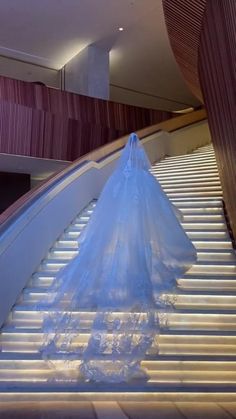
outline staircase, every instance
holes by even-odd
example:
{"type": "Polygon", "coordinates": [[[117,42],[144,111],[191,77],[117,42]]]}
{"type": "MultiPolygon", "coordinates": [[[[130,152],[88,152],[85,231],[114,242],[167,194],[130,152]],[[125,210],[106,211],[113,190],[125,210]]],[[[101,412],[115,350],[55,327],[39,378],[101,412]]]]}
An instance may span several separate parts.
{"type": "MultiPolygon", "coordinates": [[[[175,306],[177,311],[169,314],[169,326],[159,335],[159,353],[148,354],[142,365],[147,369],[151,379],[146,383],[132,383],[120,386],[116,385],[112,387],[104,384],[78,383],[71,385],[53,382],[53,372],[40,357],[38,350],[42,337],[41,329],[42,315],[32,309],[35,303],[47,297],[47,291],[59,269],[70,261],[77,252],[77,238],[88,221],[97,202],[92,202],[72,223],[56,242],[31,278],[9,316],[8,320],[2,329],[0,337],[1,350],[0,355],[0,402],[8,401],[59,400],[83,400],[87,398],[95,400],[140,400],[229,401],[234,399],[236,394],[236,258],[226,226],[222,206],[222,193],[214,153],[211,146],[207,146],[187,155],[166,158],[152,167],[152,173],[157,177],[168,196],[184,215],[183,226],[197,249],[199,261],[178,281],[179,289],[175,306]]],[[[81,313],[75,313],[87,326],[92,323],[93,313],[81,313]]],[[[77,338],[87,340],[86,333],[77,338]]],[[[79,364],[79,360],[74,362],[74,367],[79,364]]]]}

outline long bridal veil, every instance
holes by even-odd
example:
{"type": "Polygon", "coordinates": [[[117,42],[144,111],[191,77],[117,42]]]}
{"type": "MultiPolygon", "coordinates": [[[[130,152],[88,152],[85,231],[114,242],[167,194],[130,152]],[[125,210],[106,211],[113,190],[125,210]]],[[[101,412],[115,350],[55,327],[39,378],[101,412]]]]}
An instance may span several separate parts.
{"type": "Polygon", "coordinates": [[[147,351],[157,350],[156,336],[159,332],[158,310],[164,305],[161,294],[175,287],[176,279],[196,261],[196,251],[182,228],[178,218],[180,214],[170,202],[159,184],[149,171],[150,163],[136,134],[132,134],[122,153],[116,168],[106,184],[97,203],[96,207],[86,228],[79,237],[79,253],[72,262],[59,272],[50,290],[50,302],[40,302],[38,308],[45,312],[43,325],[44,341],[41,350],[42,356],[55,366],[58,358],[66,365],[74,360],[81,360],[75,379],[81,377],[88,380],[115,382],[127,381],[135,377],[145,376],[145,372],[141,369],[141,362],[147,351]]]}

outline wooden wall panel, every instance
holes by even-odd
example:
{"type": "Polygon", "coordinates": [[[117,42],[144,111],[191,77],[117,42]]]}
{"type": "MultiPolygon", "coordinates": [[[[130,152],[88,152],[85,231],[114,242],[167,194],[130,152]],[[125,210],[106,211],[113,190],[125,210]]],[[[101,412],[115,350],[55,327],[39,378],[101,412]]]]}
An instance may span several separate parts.
{"type": "Polygon", "coordinates": [[[198,50],[200,42],[201,29],[206,3],[207,0],[163,0],[163,6],[166,23],[170,41],[176,60],[190,89],[197,98],[201,101],[203,101],[201,89],[197,67],[198,63],[198,50]]]}
{"type": "Polygon", "coordinates": [[[154,110],[131,106],[79,95],[13,79],[6,78],[0,76],[0,152],[5,153],[22,154],[31,156],[69,160],[73,160],[85,153],[125,134],[165,120],[172,117],[172,113],[164,111],[154,110]]]}
{"type": "Polygon", "coordinates": [[[201,43],[199,51],[199,75],[201,83],[208,115],[209,124],[212,134],[221,181],[223,189],[223,194],[230,223],[232,227],[235,239],[236,237],[236,0],[208,0],[204,20],[201,37],[201,43]]]}
{"type": "Polygon", "coordinates": [[[181,68],[185,78],[192,90],[198,97],[201,88],[208,116],[209,125],[215,150],[223,191],[224,201],[235,239],[236,237],[236,0],[163,0],[164,11],[171,44],[177,60],[181,68]]]}

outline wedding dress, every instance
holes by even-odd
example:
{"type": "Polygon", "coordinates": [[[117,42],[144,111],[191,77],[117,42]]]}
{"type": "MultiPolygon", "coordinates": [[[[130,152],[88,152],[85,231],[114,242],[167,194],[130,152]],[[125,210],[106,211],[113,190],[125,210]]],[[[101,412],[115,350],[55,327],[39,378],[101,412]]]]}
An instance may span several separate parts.
{"type": "Polygon", "coordinates": [[[159,330],[158,310],[163,307],[162,293],[169,291],[176,286],[176,279],[196,261],[196,251],[183,229],[178,219],[182,215],[171,203],[156,180],[149,171],[150,163],[136,134],[132,134],[122,153],[116,168],[104,187],[88,225],[78,238],[79,254],[64,268],[59,273],[50,290],[50,302],[40,302],[38,308],[45,311],[43,324],[44,340],[41,350],[43,357],[53,365],[55,359],[62,359],[67,364],[74,360],[81,360],[77,376],[89,380],[115,382],[127,381],[135,377],[145,376],[145,372],[141,369],[141,362],[147,352],[155,343],[159,330]],[[79,312],[88,317],[87,323],[80,317],[79,312]]]}

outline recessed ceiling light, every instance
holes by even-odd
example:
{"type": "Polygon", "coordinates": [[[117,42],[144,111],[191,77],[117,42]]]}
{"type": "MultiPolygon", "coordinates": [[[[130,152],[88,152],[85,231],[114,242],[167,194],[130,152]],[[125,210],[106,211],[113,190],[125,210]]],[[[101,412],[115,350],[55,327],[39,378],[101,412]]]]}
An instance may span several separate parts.
{"type": "Polygon", "coordinates": [[[119,31],[123,31],[125,29],[123,27],[119,27],[119,31]]]}

